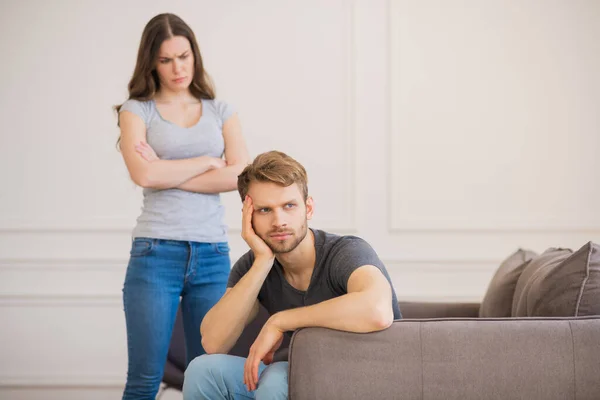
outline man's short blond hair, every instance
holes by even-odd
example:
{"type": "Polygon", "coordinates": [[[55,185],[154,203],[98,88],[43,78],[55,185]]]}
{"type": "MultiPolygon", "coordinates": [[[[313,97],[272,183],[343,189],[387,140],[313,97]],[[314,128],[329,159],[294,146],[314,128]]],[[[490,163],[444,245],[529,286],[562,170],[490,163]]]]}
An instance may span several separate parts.
{"type": "Polygon", "coordinates": [[[307,176],[305,168],[301,164],[291,157],[284,153],[279,151],[270,151],[258,155],[251,164],[246,167],[238,177],[237,185],[240,196],[243,202],[247,194],[251,182],[271,182],[284,187],[297,183],[303,195],[304,201],[308,198],[307,176]]]}

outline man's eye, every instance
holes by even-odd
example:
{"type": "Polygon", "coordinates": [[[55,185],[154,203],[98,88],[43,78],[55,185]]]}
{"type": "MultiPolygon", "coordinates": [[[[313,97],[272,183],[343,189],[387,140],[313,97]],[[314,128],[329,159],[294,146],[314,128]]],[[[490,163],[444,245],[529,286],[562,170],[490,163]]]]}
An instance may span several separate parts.
{"type": "Polygon", "coordinates": [[[263,208],[259,209],[260,214],[261,213],[265,213],[269,211],[269,209],[267,208],[263,208]]]}
{"type": "Polygon", "coordinates": [[[296,204],[290,203],[289,203],[284,207],[289,208],[293,208],[295,205],[296,204]]]}

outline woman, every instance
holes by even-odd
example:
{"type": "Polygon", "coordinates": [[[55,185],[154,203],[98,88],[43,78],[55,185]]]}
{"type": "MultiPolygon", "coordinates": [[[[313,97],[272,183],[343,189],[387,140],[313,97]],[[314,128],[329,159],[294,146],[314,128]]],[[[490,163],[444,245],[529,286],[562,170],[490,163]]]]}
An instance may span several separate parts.
{"type": "Polygon", "coordinates": [[[133,232],[133,239],[123,292],[128,348],[128,373],[123,399],[153,399],[159,389],[180,297],[185,333],[188,363],[203,352],[199,327],[203,317],[225,292],[230,266],[227,232],[219,193],[236,189],[237,178],[249,160],[238,117],[227,103],[217,100],[206,73],[194,34],[185,22],[173,14],[159,14],[147,23],[143,33],[133,76],[129,84],[129,99],[117,108],[121,133],[119,143],[122,154],[131,177],[136,184],[143,187],[143,208],[133,232]]]}

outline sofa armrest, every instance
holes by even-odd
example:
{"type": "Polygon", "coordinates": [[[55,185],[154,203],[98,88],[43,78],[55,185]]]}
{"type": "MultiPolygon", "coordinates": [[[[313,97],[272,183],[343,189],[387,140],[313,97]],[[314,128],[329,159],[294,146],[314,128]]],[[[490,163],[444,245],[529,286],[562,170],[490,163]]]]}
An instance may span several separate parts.
{"type": "Polygon", "coordinates": [[[457,303],[429,302],[422,302],[400,301],[399,306],[403,318],[408,319],[442,318],[477,318],[479,314],[480,303],[473,302],[471,303],[457,303]]]}
{"type": "Polygon", "coordinates": [[[295,332],[291,342],[289,360],[289,400],[340,399],[425,399],[429,400],[522,399],[540,400],[597,399],[600,389],[600,317],[568,318],[400,320],[384,331],[365,334],[352,333],[320,328],[304,328],[295,332]]]}

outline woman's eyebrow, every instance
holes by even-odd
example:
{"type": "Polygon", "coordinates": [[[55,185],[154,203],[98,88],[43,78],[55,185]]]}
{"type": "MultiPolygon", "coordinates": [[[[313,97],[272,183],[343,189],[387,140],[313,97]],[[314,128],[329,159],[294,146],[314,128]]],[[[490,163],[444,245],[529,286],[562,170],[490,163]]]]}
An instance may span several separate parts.
{"type": "MultiPolygon", "coordinates": [[[[184,55],[190,51],[188,50],[186,50],[186,51],[180,54],[181,55],[177,55],[174,57],[180,57],[184,55]]],[[[166,56],[159,56],[159,58],[164,59],[170,59],[170,57],[166,56]]]]}

